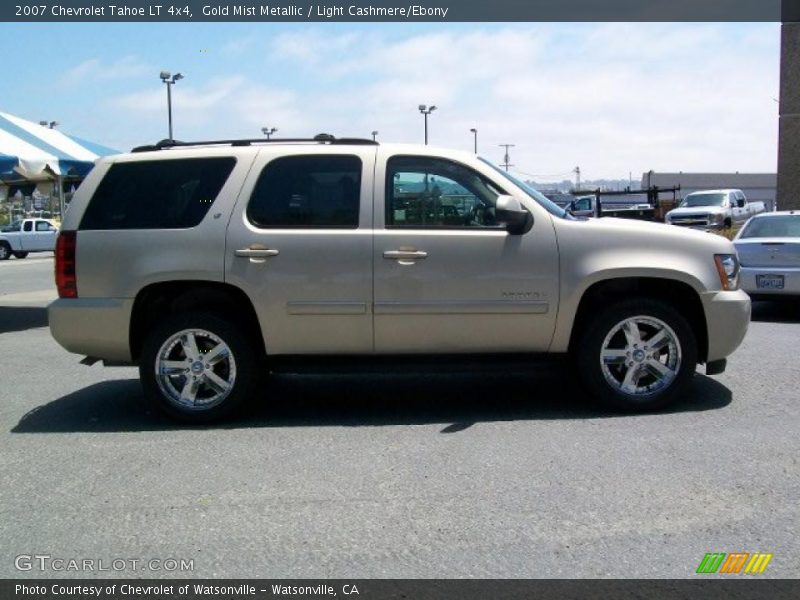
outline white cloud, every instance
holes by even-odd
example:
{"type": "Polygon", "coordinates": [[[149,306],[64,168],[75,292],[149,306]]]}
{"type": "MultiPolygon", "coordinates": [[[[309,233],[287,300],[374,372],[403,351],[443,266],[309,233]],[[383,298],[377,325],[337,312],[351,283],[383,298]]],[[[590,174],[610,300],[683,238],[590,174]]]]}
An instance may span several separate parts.
{"type": "MultiPolygon", "coordinates": [[[[398,36],[396,30],[330,32],[318,27],[281,34],[271,40],[260,76],[241,68],[239,74],[198,85],[186,81],[175,87],[175,115],[188,137],[256,135],[262,125],[276,126],[286,136],[303,136],[325,131],[341,135],[367,136],[375,128],[383,141],[421,142],[423,120],[415,108],[421,103],[440,106],[430,119],[431,143],[469,149],[473,141],[468,129],[478,127],[480,149],[493,159],[501,158],[500,143],[515,143],[512,158],[522,171],[537,174],[565,174],[579,164],[586,177],[626,176],[630,169],[636,178],[645,170],[774,170],[777,130],[778,56],[779,27],[771,23],[733,29],[719,24],[604,24],[554,27],[540,24],[527,27],[494,28],[459,26],[398,36]]],[[[164,90],[157,87],[116,98],[114,106],[140,122],[164,111],[164,90]]]]}
{"type": "Polygon", "coordinates": [[[144,74],[151,68],[134,56],[127,56],[113,62],[107,62],[97,58],[87,59],[63,73],[60,79],[62,84],[76,85],[90,81],[100,81],[135,77],[144,74]]]}

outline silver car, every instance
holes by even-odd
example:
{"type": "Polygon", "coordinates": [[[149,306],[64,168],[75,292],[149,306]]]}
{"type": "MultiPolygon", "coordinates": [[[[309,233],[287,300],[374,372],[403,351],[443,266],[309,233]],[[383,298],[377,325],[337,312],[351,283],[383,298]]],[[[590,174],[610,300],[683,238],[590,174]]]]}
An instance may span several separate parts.
{"type": "Polygon", "coordinates": [[[792,210],[761,214],[750,219],[740,231],[734,241],[741,265],[741,288],[753,297],[776,298],[796,295],[800,297],[800,213],[792,210]]]}

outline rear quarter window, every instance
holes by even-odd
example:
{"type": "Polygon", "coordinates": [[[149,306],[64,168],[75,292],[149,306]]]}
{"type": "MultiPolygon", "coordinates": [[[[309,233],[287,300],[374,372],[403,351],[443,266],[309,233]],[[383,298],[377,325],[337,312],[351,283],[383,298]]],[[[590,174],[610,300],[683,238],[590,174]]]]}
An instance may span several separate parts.
{"type": "Polygon", "coordinates": [[[358,228],[362,163],[360,157],[349,155],[300,155],[277,158],[267,164],[260,175],[247,208],[248,219],[256,226],[262,228],[358,228]]]}
{"type": "Polygon", "coordinates": [[[96,190],[81,221],[80,229],[88,230],[151,229],[182,229],[194,227],[200,223],[207,213],[233,169],[236,161],[234,157],[213,157],[207,158],[142,161],[113,164],[96,190]]]}

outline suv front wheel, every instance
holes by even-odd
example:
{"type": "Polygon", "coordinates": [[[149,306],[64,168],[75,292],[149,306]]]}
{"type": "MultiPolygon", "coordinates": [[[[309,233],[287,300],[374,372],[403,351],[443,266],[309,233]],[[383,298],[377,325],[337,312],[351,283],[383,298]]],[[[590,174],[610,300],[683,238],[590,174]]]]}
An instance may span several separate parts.
{"type": "Polygon", "coordinates": [[[252,346],[235,325],[211,313],[196,312],[169,316],[158,324],[147,337],[143,346],[139,368],[146,399],[150,404],[174,418],[189,422],[209,422],[227,416],[244,402],[253,391],[257,364],[252,346]]]}
{"type": "Polygon", "coordinates": [[[683,391],[695,372],[697,357],[696,339],[688,322],[674,308],[656,299],[642,298],[619,302],[601,310],[597,317],[588,325],[573,351],[574,362],[584,385],[593,396],[614,408],[626,411],[641,412],[659,409],[671,402],[683,391]]]}

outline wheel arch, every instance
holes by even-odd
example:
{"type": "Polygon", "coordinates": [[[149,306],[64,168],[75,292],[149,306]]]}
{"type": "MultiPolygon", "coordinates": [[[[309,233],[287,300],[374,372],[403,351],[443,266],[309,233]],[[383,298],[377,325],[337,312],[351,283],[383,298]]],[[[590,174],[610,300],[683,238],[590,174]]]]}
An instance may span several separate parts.
{"type": "Polygon", "coordinates": [[[687,320],[696,338],[699,362],[705,362],[708,354],[708,330],[702,302],[696,289],[685,281],[679,279],[645,276],[621,276],[596,281],[586,288],[580,298],[571,326],[568,347],[568,351],[572,352],[575,344],[597,309],[615,301],[635,297],[651,298],[665,301],[676,308],[687,320]]]}
{"type": "Polygon", "coordinates": [[[253,303],[242,289],[225,283],[197,280],[152,283],[143,288],[137,293],[132,310],[130,322],[129,339],[131,356],[134,361],[138,361],[145,337],[155,324],[168,315],[193,310],[203,310],[217,314],[239,325],[263,358],[267,354],[260,324],[253,303]]]}

